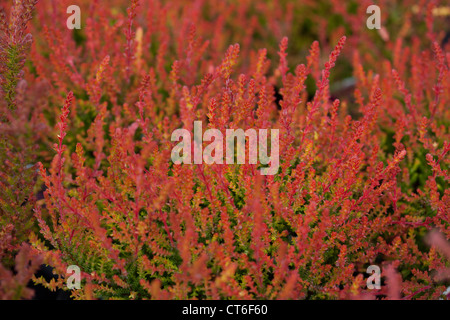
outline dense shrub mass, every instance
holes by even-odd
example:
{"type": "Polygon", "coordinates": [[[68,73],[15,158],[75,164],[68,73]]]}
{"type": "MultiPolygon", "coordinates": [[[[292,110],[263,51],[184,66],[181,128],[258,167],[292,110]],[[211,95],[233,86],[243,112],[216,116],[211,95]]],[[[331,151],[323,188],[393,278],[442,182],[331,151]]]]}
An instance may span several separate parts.
{"type": "Polygon", "coordinates": [[[204,0],[91,0],[1,1],[0,36],[0,298],[31,298],[33,293],[26,285],[30,279],[51,289],[66,289],[67,266],[80,266],[83,286],[70,292],[75,299],[352,299],[374,298],[441,299],[450,279],[450,193],[449,189],[450,119],[450,75],[449,7],[442,1],[375,1],[381,9],[381,30],[366,28],[366,10],[372,1],[204,0]],[[259,164],[174,164],[171,160],[172,132],[179,127],[192,131],[194,121],[202,121],[204,129],[279,129],[280,167],[276,175],[260,175],[259,164]],[[382,290],[368,290],[366,268],[371,265],[381,266],[382,290]],[[66,25],[68,5],[81,6],[82,29],[69,30],[66,25]],[[49,281],[33,276],[41,263],[51,266],[58,277],[49,281]]]}

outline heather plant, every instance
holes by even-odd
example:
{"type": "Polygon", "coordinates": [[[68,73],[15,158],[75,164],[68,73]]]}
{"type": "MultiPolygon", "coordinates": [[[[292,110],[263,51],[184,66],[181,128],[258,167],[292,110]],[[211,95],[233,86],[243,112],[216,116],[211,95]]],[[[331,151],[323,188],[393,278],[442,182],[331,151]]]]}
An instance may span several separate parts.
{"type": "MultiPolygon", "coordinates": [[[[15,245],[12,229],[29,243],[8,265],[14,264],[22,282],[15,281],[10,270],[0,268],[0,283],[10,288],[21,287],[41,261],[53,267],[58,278],[49,280],[33,277],[34,282],[53,290],[66,287],[68,265],[80,266],[82,287],[71,291],[75,299],[441,299],[448,284],[448,254],[450,198],[449,189],[450,55],[438,11],[441,2],[407,1],[379,1],[383,21],[381,30],[366,29],[368,1],[345,4],[340,1],[162,1],[114,0],[110,1],[78,1],[82,14],[82,29],[66,29],[68,1],[41,1],[29,28],[35,39],[28,62],[24,64],[26,45],[12,56],[2,43],[2,82],[5,110],[14,110],[22,122],[9,117],[9,128],[25,127],[17,133],[24,145],[36,147],[32,153],[12,146],[14,138],[5,139],[3,157],[8,158],[2,170],[2,219],[13,219],[0,230],[0,249],[15,245]],[[202,123],[203,130],[252,129],[279,129],[279,169],[274,175],[261,175],[262,163],[189,164],[172,161],[172,133],[181,128],[194,135],[196,120],[202,123]],[[366,268],[371,265],[380,265],[384,282],[381,290],[366,289],[366,268]],[[10,167],[30,172],[22,182],[10,167]],[[39,161],[39,182],[35,185],[31,175],[39,161]],[[35,203],[34,196],[42,186],[43,198],[35,203]],[[346,76],[353,84],[343,91],[346,76]],[[29,221],[33,228],[18,221],[29,221]],[[29,269],[28,256],[34,259],[29,269]],[[301,32],[305,39],[296,41],[301,32]]],[[[12,12],[23,9],[23,25],[30,19],[33,2],[14,1],[12,12]]]]}
{"type": "Polygon", "coordinates": [[[25,61],[32,39],[31,34],[27,32],[27,23],[32,17],[32,12],[37,1],[14,1],[11,7],[8,20],[4,10],[0,9],[0,88],[2,99],[0,103],[0,298],[8,299],[32,298],[33,292],[26,286],[40,265],[41,257],[27,244],[29,233],[34,223],[33,210],[35,203],[34,187],[36,178],[35,152],[29,130],[33,125],[31,118],[31,112],[26,103],[27,83],[23,78],[25,61]]]}

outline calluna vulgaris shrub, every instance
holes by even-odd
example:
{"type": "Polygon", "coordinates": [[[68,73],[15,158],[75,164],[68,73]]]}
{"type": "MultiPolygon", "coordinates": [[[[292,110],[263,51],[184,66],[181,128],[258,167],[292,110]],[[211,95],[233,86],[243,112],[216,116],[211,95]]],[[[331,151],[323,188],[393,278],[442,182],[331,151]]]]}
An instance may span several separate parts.
{"type": "Polygon", "coordinates": [[[149,0],[68,1],[2,0],[0,19],[0,139],[0,298],[31,298],[33,293],[26,285],[30,279],[53,290],[66,289],[67,266],[78,265],[82,272],[82,288],[71,292],[75,299],[346,299],[381,298],[427,299],[450,298],[442,295],[449,283],[450,143],[450,45],[446,1],[374,1],[382,9],[382,30],[366,29],[366,9],[373,1],[337,1],[149,0]],[[172,132],[180,127],[192,131],[194,121],[202,121],[204,129],[279,129],[280,168],[275,175],[260,175],[260,164],[174,164],[171,160],[172,132]],[[367,266],[380,265],[384,283],[381,290],[366,289],[367,266]],[[74,4],[81,6],[82,29],[66,29],[67,7],[74,4]],[[49,281],[32,275],[42,263],[51,266],[58,277],[49,281]]]}

